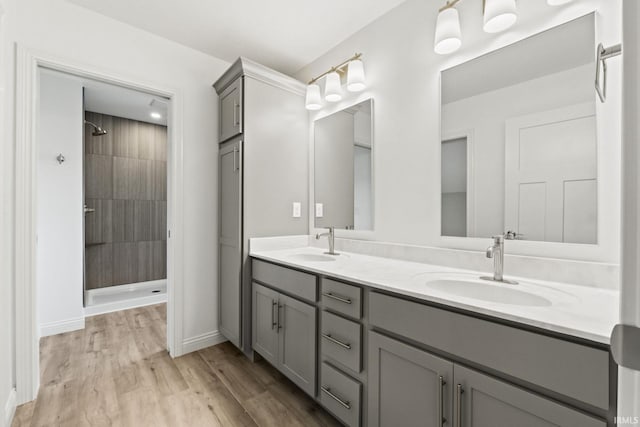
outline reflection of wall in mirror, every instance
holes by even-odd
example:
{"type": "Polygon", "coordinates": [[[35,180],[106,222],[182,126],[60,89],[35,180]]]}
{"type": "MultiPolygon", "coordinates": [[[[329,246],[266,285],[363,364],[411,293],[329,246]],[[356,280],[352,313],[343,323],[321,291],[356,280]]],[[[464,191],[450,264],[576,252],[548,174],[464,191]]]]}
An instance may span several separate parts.
{"type": "Polygon", "coordinates": [[[373,229],[373,223],[372,214],[373,210],[372,201],[372,172],[371,167],[372,163],[371,146],[371,112],[359,110],[354,115],[354,228],[357,230],[369,230],[373,229]]]}
{"type": "Polygon", "coordinates": [[[450,236],[463,237],[467,236],[467,138],[464,137],[442,142],[441,161],[441,191],[442,195],[441,204],[441,232],[443,236],[450,236]]]}
{"type": "Polygon", "coordinates": [[[350,112],[340,111],[315,122],[314,135],[314,145],[315,203],[323,203],[323,217],[315,219],[315,225],[318,229],[333,226],[340,228],[354,227],[354,116],[350,112]]]}
{"type": "Polygon", "coordinates": [[[586,65],[538,78],[522,83],[451,102],[442,106],[442,134],[452,134],[461,129],[471,129],[474,134],[474,173],[472,177],[475,188],[475,234],[468,237],[487,237],[505,231],[504,209],[505,169],[505,123],[508,118],[548,111],[585,102],[595,102],[593,91],[593,72],[592,65],[586,65]]]}

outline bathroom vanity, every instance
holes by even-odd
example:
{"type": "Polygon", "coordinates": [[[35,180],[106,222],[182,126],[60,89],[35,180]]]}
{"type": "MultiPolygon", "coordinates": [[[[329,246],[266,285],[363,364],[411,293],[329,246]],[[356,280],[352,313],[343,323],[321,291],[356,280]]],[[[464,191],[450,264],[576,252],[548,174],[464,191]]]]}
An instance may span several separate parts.
{"type": "Polygon", "coordinates": [[[477,279],[480,273],[351,253],[331,257],[318,248],[302,247],[288,249],[252,251],[253,349],[348,426],[426,425],[431,426],[611,426],[616,407],[616,368],[609,355],[608,331],[616,323],[616,310],[595,310],[600,305],[615,304],[616,292],[577,286],[559,285],[524,279],[520,285],[486,284],[483,295],[467,296],[451,294],[456,285],[482,286],[477,279]],[[444,292],[443,281],[450,289],[444,292]]]}

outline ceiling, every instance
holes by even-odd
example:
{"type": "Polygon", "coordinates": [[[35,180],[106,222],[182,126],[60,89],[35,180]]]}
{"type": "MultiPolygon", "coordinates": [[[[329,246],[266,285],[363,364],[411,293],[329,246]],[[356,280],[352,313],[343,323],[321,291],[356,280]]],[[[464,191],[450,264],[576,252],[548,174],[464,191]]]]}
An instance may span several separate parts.
{"type": "Polygon", "coordinates": [[[276,1],[254,0],[182,0],[178,3],[174,0],[67,0],[73,3],[227,61],[232,62],[239,56],[244,56],[285,73],[292,74],[322,55],[348,37],[406,0],[325,0],[321,2],[313,2],[306,0],[280,0],[276,1]]]}
{"type": "Polygon", "coordinates": [[[88,111],[167,126],[168,104],[169,100],[164,98],[115,85],[71,75],[48,69],[43,69],[42,72],[80,81],[84,89],[84,110],[88,111]],[[159,118],[150,117],[152,112],[160,114],[159,118]]]}

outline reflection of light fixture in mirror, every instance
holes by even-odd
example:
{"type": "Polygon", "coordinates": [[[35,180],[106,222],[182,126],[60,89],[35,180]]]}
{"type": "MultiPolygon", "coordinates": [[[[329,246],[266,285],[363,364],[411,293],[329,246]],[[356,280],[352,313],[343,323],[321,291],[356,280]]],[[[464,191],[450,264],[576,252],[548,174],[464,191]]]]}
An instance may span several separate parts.
{"type": "Polygon", "coordinates": [[[514,0],[484,0],[484,23],[483,28],[486,33],[495,33],[503,31],[514,25],[517,20],[516,1],[514,0]]]}
{"type": "MultiPolygon", "coordinates": [[[[462,44],[459,11],[453,7],[461,0],[448,0],[445,5],[440,8],[436,22],[434,42],[434,51],[439,54],[449,54],[454,52],[459,49],[462,44]]],[[[516,4],[516,0],[482,0],[483,4],[483,28],[486,33],[497,33],[505,30],[514,25],[518,18],[516,4]]],[[[549,4],[572,1],[573,0],[547,0],[549,4]]]]}
{"type": "Polygon", "coordinates": [[[322,108],[322,101],[320,93],[320,85],[316,82],[325,77],[324,97],[327,102],[337,102],[342,100],[343,94],[341,79],[344,74],[347,73],[347,90],[351,92],[358,92],[366,89],[366,83],[363,63],[361,59],[362,53],[357,53],[347,60],[314,78],[308,83],[306,94],[305,105],[308,110],[317,110],[322,108]]]}
{"type": "Polygon", "coordinates": [[[359,92],[365,89],[366,87],[363,62],[359,58],[350,62],[348,66],[347,81],[347,90],[351,92],[359,92]]]}
{"type": "Polygon", "coordinates": [[[547,3],[552,6],[564,5],[565,4],[569,3],[574,0],[547,0],[547,3]]]}
{"type": "Polygon", "coordinates": [[[305,105],[308,110],[317,110],[322,108],[322,102],[320,90],[320,86],[316,83],[307,85],[305,105]]]}
{"type": "Polygon", "coordinates": [[[434,51],[439,54],[448,54],[454,52],[459,49],[462,43],[461,36],[461,31],[458,11],[453,7],[458,0],[456,0],[448,3],[440,9],[437,19],[435,34],[434,51]]]}
{"type": "Polygon", "coordinates": [[[339,102],[342,98],[342,90],[341,86],[340,75],[335,70],[326,75],[325,90],[325,99],[329,102],[339,102]]]}

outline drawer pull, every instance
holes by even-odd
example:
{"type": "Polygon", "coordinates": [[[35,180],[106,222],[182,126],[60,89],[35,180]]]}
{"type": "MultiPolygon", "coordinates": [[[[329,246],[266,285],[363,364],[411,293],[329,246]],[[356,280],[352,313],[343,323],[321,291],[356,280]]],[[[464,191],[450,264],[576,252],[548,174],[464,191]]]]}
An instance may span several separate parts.
{"type": "Polygon", "coordinates": [[[461,384],[457,384],[456,389],[456,398],[455,402],[456,410],[455,409],[456,415],[456,420],[455,427],[462,427],[462,396],[464,392],[463,388],[461,384]]]}
{"type": "Polygon", "coordinates": [[[329,292],[325,293],[323,293],[323,295],[329,298],[348,304],[352,304],[352,300],[351,299],[335,295],[333,293],[329,292]]]}
{"type": "Polygon", "coordinates": [[[340,398],[333,393],[331,392],[330,388],[322,386],[321,390],[341,405],[347,409],[351,410],[351,406],[349,401],[345,401],[340,398]]]}
{"type": "Polygon", "coordinates": [[[438,391],[437,414],[437,418],[438,426],[442,427],[446,423],[446,419],[443,415],[443,401],[444,387],[446,383],[443,376],[438,376],[438,391]]]}
{"type": "Polygon", "coordinates": [[[278,324],[276,320],[275,319],[274,310],[278,304],[279,303],[275,300],[272,300],[272,309],[271,311],[272,325],[271,329],[273,330],[277,325],[278,324]]]}
{"type": "Polygon", "coordinates": [[[349,350],[351,349],[351,345],[349,343],[345,343],[332,337],[330,334],[324,334],[323,332],[322,337],[324,338],[335,344],[336,344],[344,348],[349,350]]]}

